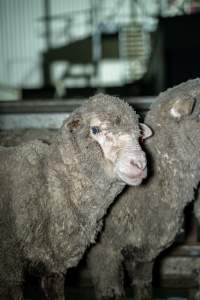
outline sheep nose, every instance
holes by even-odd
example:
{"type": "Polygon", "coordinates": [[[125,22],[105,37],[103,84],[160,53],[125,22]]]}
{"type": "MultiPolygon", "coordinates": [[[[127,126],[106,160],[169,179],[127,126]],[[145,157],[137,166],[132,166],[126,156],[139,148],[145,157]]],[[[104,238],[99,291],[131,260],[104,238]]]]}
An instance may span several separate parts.
{"type": "Polygon", "coordinates": [[[130,163],[132,166],[136,167],[141,170],[144,170],[146,166],[147,162],[146,164],[146,159],[142,160],[136,160],[138,161],[131,160],[130,163]]]}

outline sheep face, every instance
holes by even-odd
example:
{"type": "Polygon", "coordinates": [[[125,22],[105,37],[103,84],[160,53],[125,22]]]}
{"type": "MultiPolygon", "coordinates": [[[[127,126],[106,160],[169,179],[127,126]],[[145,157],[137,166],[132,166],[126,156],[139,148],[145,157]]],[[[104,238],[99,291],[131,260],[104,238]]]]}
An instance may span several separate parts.
{"type": "MultiPolygon", "coordinates": [[[[130,128],[128,132],[124,131],[121,131],[120,126],[118,130],[118,128],[112,128],[112,125],[110,121],[102,122],[98,117],[94,117],[91,121],[90,126],[90,137],[94,140],[100,145],[101,149],[110,171],[116,175],[119,179],[128,184],[134,186],[139,185],[142,181],[147,175],[147,165],[145,153],[142,150],[139,143],[139,138],[138,133],[133,131],[135,130],[130,128]]],[[[143,139],[151,135],[151,130],[146,125],[142,124],[142,137],[143,139]]]]}
{"type": "Polygon", "coordinates": [[[108,177],[118,181],[123,184],[136,185],[140,184],[142,180],[146,177],[147,172],[146,167],[146,157],[140,146],[139,141],[142,132],[143,139],[151,135],[151,131],[147,126],[143,125],[139,129],[138,117],[132,108],[126,103],[118,98],[100,94],[93,97],[83,105],[80,109],[76,110],[64,124],[62,129],[63,141],[70,138],[77,152],[81,155],[85,171],[87,168],[87,176],[92,177],[96,182],[101,171],[105,173],[108,177]]]}

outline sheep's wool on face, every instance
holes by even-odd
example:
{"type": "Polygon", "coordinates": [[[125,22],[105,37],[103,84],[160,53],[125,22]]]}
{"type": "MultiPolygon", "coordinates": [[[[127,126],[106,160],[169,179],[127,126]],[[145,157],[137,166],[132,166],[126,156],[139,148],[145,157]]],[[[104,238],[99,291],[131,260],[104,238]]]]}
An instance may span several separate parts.
{"type": "MultiPolygon", "coordinates": [[[[102,150],[105,159],[109,167],[109,171],[117,177],[117,178],[130,185],[139,185],[146,176],[147,174],[146,157],[140,146],[139,142],[139,138],[140,134],[139,125],[135,120],[133,122],[133,115],[131,107],[129,107],[124,102],[120,101],[124,105],[126,109],[128,108],[127,113],[120,117],[119,111],[117,117],[114,111],[112,111],[112,117],[108,119],[102,118],[103,114],[94,114],[91,119],[90,126],[90,134],[91,138],[95,140],[100,146],[102,150]]],[[[148,137],[150,135],[150,131],[148,127],[148,137]]],[[[144,125],[143,134],[146,129],[144,125]]],[[[134,119],[138,120],[135,114],[134,119]]]]}
{"type": "Polygon", "coordinates": [[[97,141],[101,148],[105,158],[112,170],[121,180],[130,185],[138,185],[145,178],[147,173],[146,168],[146,157],[140,146],[138,142],[138,135],[134,133],[134,129],[130,129],[129,133],[117,131],[113,132],[111,126],[108,122],[101,122],[97,117],[92,120],[90,126],[90,133],[92,138],[97,141]]]}
{"type": "Polygon", "coordinates": [[[92,169],[102,169],[110,178],[114,178],[121,183],[125,183],[131,185],[136,185],[140,184],[147,174],[146,163],[146,157],[139,144],[139,139],[142,131],[143,139],[151,135],[151,131],[148,127],[144,125],[139,128],[138,117],[133,109],[126,103],[118,98],[106,95],[99,94],[90,99],[79,109],[74,112],[64,125],[71,133],[72,139],[76,149],[80,151],[84,157],[85,171],[87,168],[88,176],[91,177],[98,177],[96,173],[92,175],[92,169]]]}

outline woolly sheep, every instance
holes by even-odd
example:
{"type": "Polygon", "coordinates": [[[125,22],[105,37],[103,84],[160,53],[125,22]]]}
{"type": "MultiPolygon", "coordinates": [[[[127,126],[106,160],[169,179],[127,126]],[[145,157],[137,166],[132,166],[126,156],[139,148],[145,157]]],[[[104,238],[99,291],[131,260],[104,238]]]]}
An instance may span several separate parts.
{"type": "Polygon", "coordinates": [[[151,294],[152,269],[155,258],[165,249],[173,243],[182,225],[184,208],[194,198],[194,190],[200,181],[200,80],[196,79],[182,84],[168,90],[160,95],[147,114],[145,121],[154,132],[154,136],[145,143],[145,150],[149,155],[151,173],[146,181],[139,187],[128,187],[118,198],[106,219],[104,230],[99,241],[90,251],[88,255],[88,265],[98,298],[117,299],[124,296],[123,279],[123,267],[125,266],[135,288],[137,300],[145,300],[152,299],[151,294]]]}
{"type": "MultiPolygon", "coordinates": [[[[51,145],[36,140],[16,147],[0,147],[0,213],[1,217],[0,226],[0,299],[21,300],[24,274],[25,270],[34,271],[42,278],[41,283],[47,299],[58,300],[64,300],[64,274],[68,268],[76,266],[88,245],[94,242],[97,233],[102,225],[102,218],[110,204],[121,191],[126,183],[133,185],[139,184],[146,175],[146,157],[138,142],[140,133],[137,115],[127,104],[117,98],[100,94],[91,99],[73,113],[64,123],[51,145]]],[[[149,136],[150,130],[143,125],[149,136]]]]}
{"type": "Polygon", "coordinates": [[[57,129],[36,128],[30,128],[26,129],[16,129],[4,130],[0,130],[0,145],[5,147],[16,146],[20,145],[20,144],[32,141],[36,139],[48,144],[51,144],[57,133],[57,129]]]}

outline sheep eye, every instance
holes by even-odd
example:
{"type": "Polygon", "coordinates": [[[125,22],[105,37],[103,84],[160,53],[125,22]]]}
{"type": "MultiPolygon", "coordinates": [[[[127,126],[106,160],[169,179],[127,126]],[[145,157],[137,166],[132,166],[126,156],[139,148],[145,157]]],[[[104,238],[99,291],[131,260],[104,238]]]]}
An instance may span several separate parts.
{"type": "Polygon", "coordinates": [[[93,134],[97,134],[101,132],[101,129],[99,127],[95,126],[96,127],[91,127],[91,130],[93,134]]]}

